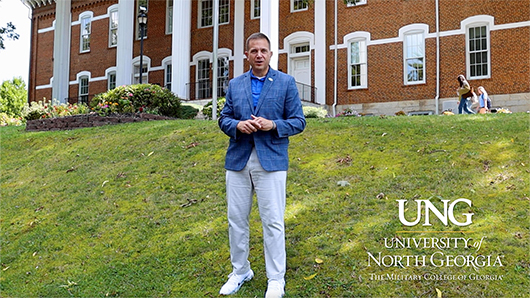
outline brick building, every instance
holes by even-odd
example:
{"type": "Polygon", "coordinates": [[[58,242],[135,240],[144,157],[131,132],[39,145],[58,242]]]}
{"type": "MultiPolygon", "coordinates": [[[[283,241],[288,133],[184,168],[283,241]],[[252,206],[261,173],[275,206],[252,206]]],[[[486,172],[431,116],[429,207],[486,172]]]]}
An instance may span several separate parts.
{"type": "MultiPolygon", "coordinates": [[[[324,105],[331,111],[336,112],[349,108],[365,113],[392,114],[398,111],[433,113],[456,107],[457,75],[464,74],[473,87],[484,86],[492,97],[493,105],[517,111],[530,111],[530,0],[355,0],[355,6],[344,1],[316,0],[311,1],[295,0],[219,0],[219,33],[217,57],[218,93],[222,97],[228,80],[249,69],[244,54],[245,38],[253,32],[262,31],[270,37],[273,54],[271,65],[296,77],[302,100],[324,105]]],[[[147,8],[148,19],[143,46],[142,81],[167,86],[182,99],[191,100],[212,98],[214,0],[21,0],[32,12],[32,33],[29,90],[29,100],[34,101],[47,97],[72,102],[89,100],[92,96],[117,86],[138,83],[140,75],[140,32],[137,17],[142,6],[147,8]]]]}

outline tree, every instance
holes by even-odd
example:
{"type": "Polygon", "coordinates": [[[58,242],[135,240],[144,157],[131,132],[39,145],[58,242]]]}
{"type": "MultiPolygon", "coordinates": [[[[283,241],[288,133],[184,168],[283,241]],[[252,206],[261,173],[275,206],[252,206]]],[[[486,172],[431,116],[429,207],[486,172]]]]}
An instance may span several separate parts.
{"type": "Polygon", "coordinates": [[[21,77],[16,77],[11,80],[4,81],[0,87],[0,113],[5,113],[12,117],[20,117],[24,104],[27,100],[27,92],[25,83],[21,77]]]}
{"type": "Polygon", "coordinates": [[[0,49],[5,49],[4,42],[4,35],[8,38],[13,40],[17,40],[19,38],[19,34],[18,34],[15,32],[16,28],[12,23],[13,22],[8,22],[10,23],[7,23],[6,27],[0,27],[0,49]]]}

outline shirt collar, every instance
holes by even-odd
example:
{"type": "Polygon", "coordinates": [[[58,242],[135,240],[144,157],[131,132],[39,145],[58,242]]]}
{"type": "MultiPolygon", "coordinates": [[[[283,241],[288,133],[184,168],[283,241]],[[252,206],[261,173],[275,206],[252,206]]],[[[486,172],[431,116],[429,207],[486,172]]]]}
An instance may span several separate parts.
{"type": "Polygon", "coordinates": [[[264,78],[259,78],[254,75],[251,69],[250,74],[251,78],[253,79],[260,80],[258,81],[264,82],[266,77],[267,77],[269,72],[267,72],[266,76],[262,77],[264,78]]]}

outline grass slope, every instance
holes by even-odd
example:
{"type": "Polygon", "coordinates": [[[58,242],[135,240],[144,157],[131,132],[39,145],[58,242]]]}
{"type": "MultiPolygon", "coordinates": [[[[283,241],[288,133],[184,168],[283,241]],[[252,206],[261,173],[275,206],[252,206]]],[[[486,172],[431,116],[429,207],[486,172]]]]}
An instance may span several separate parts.
{"type": "MultiPolygon", "coordinates": [[[[308,128],[300,135],[291,138],[286,224],[288,268],[287,273],[286,297],[436,297],[439,290],[443,297],[527,297],[530,285],[528,200],[529,192],[529,118],[527,114],[494,114],[489,115],[308,119],[308,128]],[[445,226],[431,214],[431,226],[406,227],[399,222],[397,199],[408,199],[406,218],[412,221],[417,213],[413,198],[430,199],[442,211],[441,200],[471,199],[473,207],[456,205],[457,220],[463,221],[461,213],[474,212],[473,224],[467,227],[445,226]],[[369,261],[368,253],[388,255],[430,255],[437,251],[449,255],[503,255],[502,266],[436,266],[422,263],[416,266],[379,266],[369,261]],[[385,239],[458,237],[471,238],[475,242],[487,236],[478,252],[472,247],[442,249],[422,248],[385,248],[385,239]],[[428,280],[375,280],[373,276],[385,274],[430,276],[428,280]],[[452,280],[432,276],[472,276],[502,276],[502,280],[452,280]],[[347,181],[350,185],[338,186],[337,181],[347,181]]],[[[228,248],[223,162],[228,140],[213,121],[175,121],[139,123],[65,131],[28,133],[19,127],[0,127],[1,141],[0,297],[96,297],[108,296],[137,297],[215,297],[231,269],[228,248]]],[[[261,297],[266,287],[259,215],[255,206],[251,215],[251,262],[257,277],[242,288],[234,297],[261,297]]]]}

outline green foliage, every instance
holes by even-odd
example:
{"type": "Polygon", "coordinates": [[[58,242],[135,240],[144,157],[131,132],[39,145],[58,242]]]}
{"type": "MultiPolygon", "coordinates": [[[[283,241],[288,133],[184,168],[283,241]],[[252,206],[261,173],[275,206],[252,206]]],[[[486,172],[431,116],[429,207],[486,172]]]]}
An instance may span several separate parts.
{"type": "Polygon", "coordinates": [[[178,118],[183,119],[192,119],[196,117],[199,111],[199,109],[194,107],[190,105],[181,105],[180,113],[179,114],[178,118]]]}
{"type": "MultiPolygon", "coordinates": [[[[209,102],[203,107],[202,113],[206,116],[207,119],[212,119],[213,115],[212,113],[213,107],[213,100],[209,102]]],[[[223,98],[218,98],[217,103],[217,115],[219,115],[223,108],[226,101],[226,98],[222,97],[223,98]]]]}
{"type": "Polygon", "coordinates": [[[89,113],[89,108],[84,104],[72,104],[60,103],[55,99],[51,102],[42,101],[34,102],[34,101],[29,104],[25,103],[21,113],[24,120],[32,120],[48,118],[52,118],[69,116],[89,113]]]}
{"type": "Polygon", "coordinates": [[[304,106],[303,107],[303,112],[305,117],[308,118],[324,118],[327,116],[327,112],[324,108],[320,107],[304,106]]]}
{"type": "Polygon", "coordinates": [[[11,79],[4,81],[0,87],[0,113],[4,113],[11,117],[20,117],[22,112],[23,107],[25,102],[27,102],[27,93],[26,86],[24,82],[21,77],[11,79]]]}
{"type": "Polygon", "coordinates": [[[171,117],[178,117],[180,112],[180,99],[173,94],[170,90],[153,84],[136,84],[116,87],[115,89],[96,95],[89,104],[92,110],[102,115],[108,115],[114,113],[136,113],[136,112],[156,114],[171,117]]]}
{"type": "Polygon", "coordinates": [[[0,27],[0,49],[5,49],[4,40],[5,40],[4,36],[9,39],[16,40],[19,38],[19,34],[15,32],[16,28],[12,23],[13,22],[8,22],[10,23],[7,23],[6,27],[0,27]]]}
{"type": "MultiPolygon", "coordinates": [[[[530,163],[529,158],[528,117],[526,113],[502,114],[406,117],[349,117],[309,119],[306,131],[290,139],[290,166],[287,183],[286,226],[287,269],[286,297],[436,297],[436,288],[446,297],[525,297],[530,287],[528,204],[530,163]],[[402,268],[367,265],[367,251],[392,255],[411,254],[411,249],[385,249],[384,237],[408,237],[398,219],[396,199],[408,199],[410,208],[413,198],[471,199],[474,205],[458,212],[474,212],[473,224],[467,227],[444,226],[435,218],[431,218],[432,227],[416,226],[416,238],[446,237],[487,238],[478,253],[474,248],[442,251],[447,255],[504,255],[503,267],[434,267],[430,265],[402,268]],[[422,274],[449,276],[457,274],[503,275],[503,280],[370,280],[371,274],[422,274]],[[336,181],[348,181],[349,185],[338,187],[336,181]]],[[[224,156],[229,141],[213,121],[175,120],[145,122],[56,132],[25,132],[22,127],[1,127],[0,173],[1,209],[0,231],[0,290],[3,297],[215,297],[231,270],[227,232],[224,156]]],[[[250,260],[256,275],[233,297],[263,297],[267,282],[258,207],[254,203],[250,217],[250,260]]],[[[424,249],[421,253],[430,254],[436,249],[424,249]]],[[[406,213],[409,220],[415,208],[406,213]]]]}

